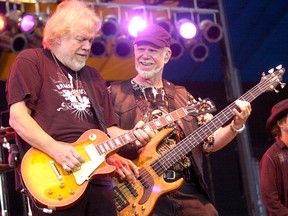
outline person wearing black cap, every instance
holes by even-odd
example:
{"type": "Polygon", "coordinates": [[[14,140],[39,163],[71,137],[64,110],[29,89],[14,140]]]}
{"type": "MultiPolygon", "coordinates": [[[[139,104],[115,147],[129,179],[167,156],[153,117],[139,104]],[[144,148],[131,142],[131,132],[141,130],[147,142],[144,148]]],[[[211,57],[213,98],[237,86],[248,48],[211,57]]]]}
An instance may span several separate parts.
{"type": "Polygon", "coordinates": [[[271,110],[271,114],[267,121],[266,126],[266,130],[269,135],[275,139],[274,144],[268,148],[262,157],[260,163],[260,186],[262,199],[263,203],[266,208],[268,212],[269,216],[281,216],[288,215],[288,147],[288,98],[279,102],[273,106],[271,110]]]}
{"type": "MultiPolygon", "coordinates": [[[[139,32],[134,44],[135,66],[137,73],[136,77],[128,80],[115,82],[111,83],[109,89],[111,96],[112,102],[119,119],[119,126],[125,129],[131,129],[135,121],[141,120],[148,121],[162,115],[164,113],[170,112],[185,106],[195,98],[182,86],[175,85],[162,77],[165,64],[167,64],[171,56],[171,51],[170,47],[171,39],[171,35],[163,28],[157,25],[152,25],[139,32]]],[[[239,107],[239,111],[233,110],[235,116],[231,124],[219,129],[218,132],[209,138],[209,142],[199,145],[166,172],[174,173],[173,177],[183,177],[185,180],[181,188],[177,191],[161,196],[156,203],[151,215],[182,215],[180,216],[195,215],[216,216],[218,213],[211,201],[208,194],[207,186],[203,178],[202,157],[203,151],[207,153],[216,151],[222,148],[227,144],[239,133],[244,129],[244,125],[251,112],[251,108],[250,103],[238,100],[234,103],[239,107]]],[[[177,142],[192,132],[212,116],[210,113],[196,117],[188,116],[171,125],[175,129],[173,134],[168,138],[163,140],[156,149],[161,154],[165,149],[177,144],[177,142]]],[[[137,158],[140,151],[137,147],[127,145],[115,154],[112,164],[117,162],[117,157],[126,157],[130,159],[137,158]]],[[[117,171],[123,177],[137,171],[137,166],[131,173],[128,168],[123,167],[117,171]]]]}

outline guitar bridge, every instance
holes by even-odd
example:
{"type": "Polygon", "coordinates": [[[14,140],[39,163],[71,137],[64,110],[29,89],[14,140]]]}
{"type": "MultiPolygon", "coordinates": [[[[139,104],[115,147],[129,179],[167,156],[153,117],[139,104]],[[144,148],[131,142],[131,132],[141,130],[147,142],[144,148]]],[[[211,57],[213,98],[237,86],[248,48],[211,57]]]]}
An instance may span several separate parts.
{"type": "Polygon", "coordinates": [[[129,202],[126,198],[125,196],[118,187],[114,187],[114,198],[117,211],[120,212],[128,206],[129,206],[130,203],[129,202]]]}

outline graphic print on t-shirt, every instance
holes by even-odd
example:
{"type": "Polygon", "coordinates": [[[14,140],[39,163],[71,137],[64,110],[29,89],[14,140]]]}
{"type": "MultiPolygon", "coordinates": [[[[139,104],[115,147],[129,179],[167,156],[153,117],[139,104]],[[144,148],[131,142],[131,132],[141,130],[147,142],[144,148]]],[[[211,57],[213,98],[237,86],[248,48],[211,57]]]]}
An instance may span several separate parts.
{"type": "Polygon", "coordinates": [[[64,99],[57,110],[58,111],[60,112],[65,111],[70,111],[74,114],[75,118],[77,118],[81,120],[86,119],[87,119],[87,116],[93,116],[93,113],[91,111],[91,106],[89,98],[88,99],[87,94],[82,85],[82,81],[78,80],[78,89],[76,89],[75,82],[73,82],[73,78],[68,72],[68,79],[62,71],[57,70],[58,80],[53,80],[55,79],[51,78],[52,82],[54,83],[56,87],[55,91],[64,99]]]}

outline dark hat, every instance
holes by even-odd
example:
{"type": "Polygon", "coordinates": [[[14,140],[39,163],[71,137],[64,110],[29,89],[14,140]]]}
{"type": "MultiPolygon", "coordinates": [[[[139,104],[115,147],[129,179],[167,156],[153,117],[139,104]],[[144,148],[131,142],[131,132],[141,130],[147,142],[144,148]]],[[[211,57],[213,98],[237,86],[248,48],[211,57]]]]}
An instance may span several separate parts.
{"type": "Polygon", "coordinates": [[[152,44],[159,48],[166,47],[170,47],[171,39],[171,35],[162,27],[158,25],[149,25],[151,26],[147,26],[144,30],[138,32],[138,34],[134,42],[134,44],[138,44],[142,42],[144,43],[147,42],[152,44]]]}
{"type": "Polygon", "coordinates": [[[268,134],[271,134],[271,130],[274,125],[276,124],[277,120],[278,120],[284,116],[284,115],[288,113],[288,99],[284,99],[286,100],[283,100],[274,105],[271,110],[271,114],[266,123],[266,132],[267,130],[268,134]]]}

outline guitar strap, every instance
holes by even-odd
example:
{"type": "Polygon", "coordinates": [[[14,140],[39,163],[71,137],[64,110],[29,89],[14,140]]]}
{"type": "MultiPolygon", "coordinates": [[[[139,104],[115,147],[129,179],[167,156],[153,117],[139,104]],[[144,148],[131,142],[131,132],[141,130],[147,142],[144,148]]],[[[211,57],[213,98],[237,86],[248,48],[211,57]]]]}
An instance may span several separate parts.
{"type": "Polygon", "coordinates": [[[107,127],[105,123],[103,113],[100,112],[100,107],[97,100],[96,101],[96,96],[94,90],[91,85],[90,83],[92,79],[91,78],[89,82],[89,78],[90,77],[86,76],[87,72],[83,71],[82,75],[83,74],[85,74],[82,79],[83,79],[84,82],[82,82],[84,87],[88,88],[87,94],[89,95],[89,100],[90,100],[92,105],[94,109],[94,112],[97,118],[100,128],[104,133],[108,134],[107,127]]]}
{"type": "Polygon", "coordinates": [[[163,80],[163,86],[165,91],[167,95],[168,101],[168,111],[171,112],[175,110],[176,110],[175,102],[174,101],[175,89],[175,85],[165,80],[163,80]]]}

